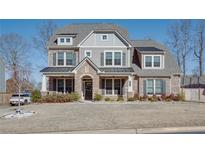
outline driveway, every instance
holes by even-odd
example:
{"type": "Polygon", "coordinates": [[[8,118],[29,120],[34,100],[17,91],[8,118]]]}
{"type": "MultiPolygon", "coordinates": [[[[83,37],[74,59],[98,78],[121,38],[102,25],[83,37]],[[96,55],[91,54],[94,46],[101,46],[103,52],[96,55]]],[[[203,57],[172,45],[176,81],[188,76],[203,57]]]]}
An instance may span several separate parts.
{"type": "MultiPolygon", "coordinates": [[[[19,119],[6,119],[0,118],[0,133],[31,133],[58,132],[77,131],[100,130],[129,129],[149,128],[166,127],[173,127],[196,126],[205,126],[205,104],[199,103],[179,103],[175,104],[169,103],[149,103],[127,104],[105,104],[83,103],[69,104],[36,104],[26,105],[22,107],[22,109],[36,112],[33,116],[25,118],[19,119]]],[[[17,107],[0,106],[0,117],[5,114],[12,112],[17,107]]]]}

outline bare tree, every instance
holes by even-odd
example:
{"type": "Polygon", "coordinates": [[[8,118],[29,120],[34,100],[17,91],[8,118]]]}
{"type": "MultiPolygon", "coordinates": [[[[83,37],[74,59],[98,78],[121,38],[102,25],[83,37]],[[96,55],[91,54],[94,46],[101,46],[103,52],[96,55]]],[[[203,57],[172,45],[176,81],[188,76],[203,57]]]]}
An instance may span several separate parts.
{"type": "Polygon", "coordinates": [[[190,20],[181,20],[171,25],[168,29],[169,39],[168,44],[172,49],[175,53],[176,54],[177,62],[180,67],[182,72],[183,72],[183,75],[186,75],[186,63],[188,56],[192,50],[191,35],[191,24],[190,20]]]}
{"type": "Polygon", "coordinates": [[[205,39],[205,20],[200,20],[197,25],[196,27],[194,41],[194,55],[196,58],[199,64],[199,75],[201,76],[203,75],[204,67],[204,61],[205,39]]]}
{"type": "Polygon", "coordinates": [[[52,20],[48,20],[48,21],[43,22],[41,25],[37,26],[37,35],[33,37],[33,41],[34,47],[42,53],[44,54],[42,55],[44,55],[46,59],[47,57],[47,53],[48,55],[47,48],[47,44],[51,36],[53,35],[57,28],[57,26],[52,20]]]}
{"type": "Polygon", "coordinates": [[[174,23],[176,24],[171,25],[168,30],[168,34],[170,38],[168,42],[168,44],[172,49],[172,50],[176,55],[177,62],[181,69],[182,71],[181,65],[182,61],[181,59],[181,55],[180,50],[181,52],[180,39],[180,27],[178,23],[174,23]]]}
{"type": "Polygon", "coordinates": [[[28,56],[29,50],[29,45],[25,39],[21,36],[17,34],[2,34],[4,35],[0,36],[0,53],[6,65],[7,70],[10,72],[13,79],[15,82],[17,79],[17,73],[19,69],[25,67],[27,63],[28,56]]]}

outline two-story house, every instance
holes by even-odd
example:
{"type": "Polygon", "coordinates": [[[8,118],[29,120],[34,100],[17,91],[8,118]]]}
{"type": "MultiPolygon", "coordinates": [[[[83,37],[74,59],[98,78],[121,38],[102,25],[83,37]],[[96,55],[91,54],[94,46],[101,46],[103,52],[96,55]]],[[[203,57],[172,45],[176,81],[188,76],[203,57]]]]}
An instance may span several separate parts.
{"type": "Polygon", "coordinates": [[[125,98],[133,96],[134,94],[145,95],[143,94],[151,95],[155,94],[157,95],[174,93],[178,93],[180,89],[180,73],[179,68],[169,50],[164,46],[152,40],[131,40],[129,39],[127,30],[119,26],[111,24],[73,24],[57,30],[48,43],[48,66],[42,70],[42,88],[41,90],[42,94],[59,92],[68,93],[74,91],[80,94],[82,99],[90,100],[94,98],[95,93],[101,94],[105,96],[112,97],[122,96],[125,98]]]}

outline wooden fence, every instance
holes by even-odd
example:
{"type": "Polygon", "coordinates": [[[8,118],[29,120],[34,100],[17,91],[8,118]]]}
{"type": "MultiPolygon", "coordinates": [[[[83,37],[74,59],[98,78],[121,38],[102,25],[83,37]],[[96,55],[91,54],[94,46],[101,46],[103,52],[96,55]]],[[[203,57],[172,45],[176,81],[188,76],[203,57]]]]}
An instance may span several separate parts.
{"type": "Polygon", "coordinates": [[[0,105],[3,104],[9,104],[9,100],[11,96],[11,94],[7,93],[0,93],[0,105]]]}
{"type": "Polygon", "coordinates": [[[185,99],[188,101],[194,101],[201,102],[205,102],[205,88],[183,88],[182,91],[183,91],[185,95],[185,99]]]}

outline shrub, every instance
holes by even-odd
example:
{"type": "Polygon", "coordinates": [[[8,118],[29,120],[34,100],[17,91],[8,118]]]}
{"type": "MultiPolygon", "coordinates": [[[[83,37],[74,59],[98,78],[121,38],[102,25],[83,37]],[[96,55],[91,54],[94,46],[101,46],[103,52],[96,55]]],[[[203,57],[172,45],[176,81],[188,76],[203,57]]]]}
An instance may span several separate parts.
{"type": "Polygon", "coordinates": [[[147,101],[148,99],[148,95],[143,95],[145,96],[140,96],[139,100],[142,101],[147,101]]]}
{"type": "Polygon", "coordinates": [[[181,101],[185,101],[185,93],[183,92],[181,92],[176,95],[180,102],[181,101]]]}
{"type": "Polygon", "coordinates": [[[139,100],[139,94],[136,93],[136,95],[135,93],[133,99],[135,100],[139,100]]]}
{"type": "Polygon", "coordinates": [[[165,101],[166,99],[166,94],[162,94],[160,98],[159,97],[160,101],[165,101]]]}
{"type": "Polygon", "coordinates": [[[101,101],[103,97],[102,96],[102,95],[96,93],[94,99],[96,101],[101,101]]]}
{"type": "Polygon", "coordinates": [[[106,101],[111,101],[111,98],[110,97],[106,97],[105,100],[106,101]]]}
{"type": "Polygon", "coordinates": [[[135,101],[134,97],[130,97],[126,100],[129,101],[135,101]]]}
{"type": "Polygon", "coordinates": [[[147,99],[152,102],[154,102],[158,101],[158,97],[155,95],[152,96],[147,99]]]}
{"type": "Polygon", "coordinates": [[[33,92],[32,90],[31,98],[32,102],[36,102],[40,101],[41,97],[41,94],[39,90],[34,90],[33,92]]]}
{"type": "Polygon", "coordinates": [[[80,97],[80,95],[76,92],[72,92],[70,95],[71,102],[72,101],[79,101],[80,97]]]}
{"type": "Polygon", "coordinates": [[[123,96],[118,96],[117,101],[124,101],[124,100],[123,96]]]}

